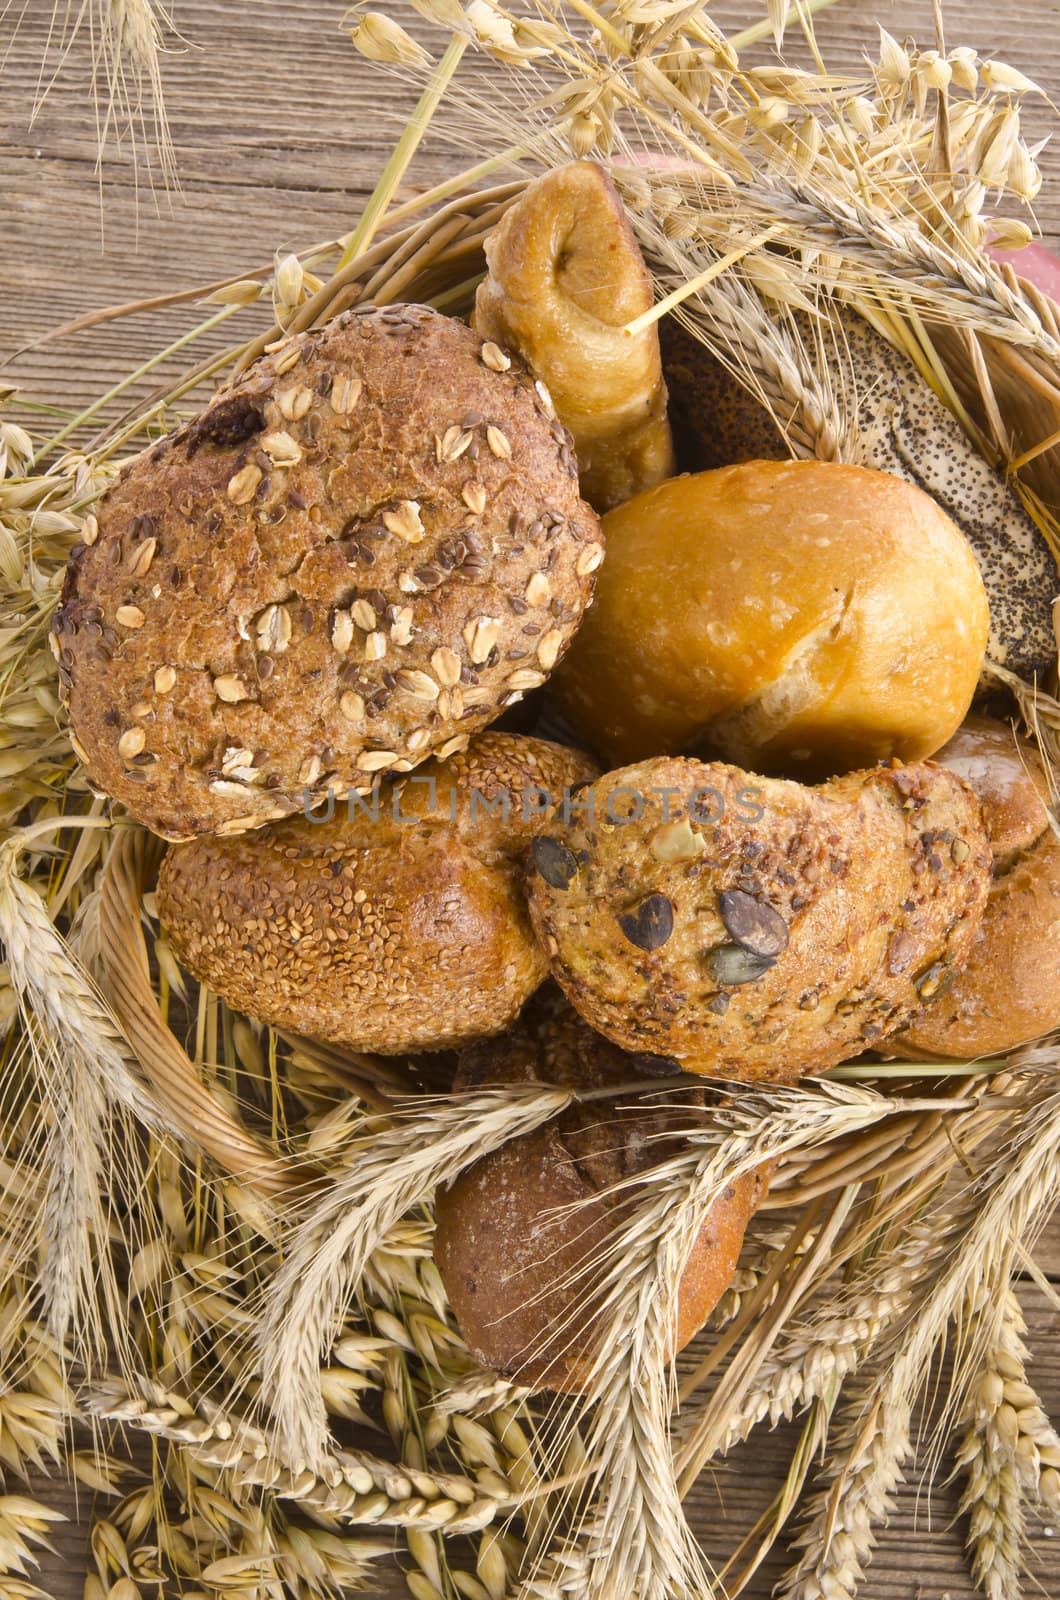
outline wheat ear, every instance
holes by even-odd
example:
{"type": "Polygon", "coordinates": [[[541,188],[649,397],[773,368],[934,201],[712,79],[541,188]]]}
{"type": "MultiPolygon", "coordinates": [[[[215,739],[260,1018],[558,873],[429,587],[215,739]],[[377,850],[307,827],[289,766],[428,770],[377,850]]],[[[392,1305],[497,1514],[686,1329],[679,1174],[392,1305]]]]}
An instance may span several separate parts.
{"type": "Polygon", "coordinates": [[[885,1518],[912,1451],[910,1431],[911,1406],[899,1387],[890,1383],[869,1396],[862,1386],[845,1408],[839,1436],[831,1446],[825,1486],[810,1501],[807,1522],[794,1543],[804,1552],[779,1591],[784,1600],[853,1600],[875,1542],[875,1529],[885,1518]]]}
{"type": "Polygon", "coordinates": [[[78,1398],[85,1412],[96,1419],[119,1422],[182,1446],[201,1465],[231,1474],[233,1488],[266,1491],[323,1515],[344,1521],[467,1534],[488,1525],[502,1505],[502,1499],[468,1477],[428,1472],[405,1463],[395,1464],[364,1451],[333,1450],[322,1463],[321,1472],[288,1466],[275,1455],[265,1434],[242,1417],[234,1416],[215,1404],[176,1393],[145,1377],[132,1382],[114,1380],[91,1387],[78,1398]]]}
{"type": "MultiPolygon", "coordinates": [[[[745,1094],[682,1128],[683,1149],[639,1178],[616,1186],[614,1192],[634,1188],[641,1195],[587,1272],[596,1312],[595,1352],[585,1386],[595,1402],[587,1424],[586,1453],[595,1464],[598,1488],[593,1537],[610,1555],[610,1561],[594,1561],[586,1593],[590,1600],[610,1600],[635,1593],[642,1600],[664,1600],[687,1592],[709,1594],[712,1587],[683,1513],[670,1442],[673,1383],[667,1372],[675,1328],[678,1286],[693,1243],[719,1195],[731,1182],[795,1148],[818,1145],[910,1108],[910,1104],[829,1083],[745,1094]]],[[[939,1102],[927,1101],[920,1109],[938,1109],[939,1102]]]]}
{"type": "Polygon", "coordinates": [[[1020,1592],[1021,1550],[1024,1528],[1022,1494],[1031,1494],[1054,1515],[1060,1508],[1060,1440],[1026,1375],[1025,1323],[1011,1282],[986,1282],[978,1286],[966,1311],[970,1332],[985,1321],[991,1329],[980,1373],[969,1389],[961,1420],[962,1433],[956,1463],[965,1480],[959,1509],[968,1517],[967,1543],[975,1579],[989,1600],[1017,1600],[1020,1592]]]}
{"type": "Polygon", "coordinates": [[[265,1299],[259,1345],[263,1395],[271,1409],[282,1448],[316,1467],[326,1453],[327,1419],[319,1384],[319,1362],[326,1354],[372,1254],[403,1215],[478,1158],[557,1115],[573,1098],[570,1090],[537,1086],[514,1086],[416,1103],[388,1127],[372,1124],[351,1150],[346,1169],[323,1195],[314,1197],[287,1241],[285,1258],[265,1299]]]}

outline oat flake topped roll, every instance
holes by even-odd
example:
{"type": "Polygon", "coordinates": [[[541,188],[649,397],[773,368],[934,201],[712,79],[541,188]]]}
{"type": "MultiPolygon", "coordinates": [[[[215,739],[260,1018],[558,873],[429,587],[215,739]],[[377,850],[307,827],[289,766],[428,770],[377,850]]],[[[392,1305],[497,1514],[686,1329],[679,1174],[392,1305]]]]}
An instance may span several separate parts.
{"type": "Polygon", "coordinates": [[[377,774],[408,771],[432,754],[447,755],[545,678],[565,650],[589,599],[602,554],[597,517],[581,499],[569,437],[518,362],[459,323],[422,306],[347,313],[328,327],[291,339],[225,389],[204,413],[130,464],[100,504],[70,562],[53,636],[75,744],[92,780],[155,832],[170,838],[243,831],[300,810],[305,800],[370,788],[377,774]]]}

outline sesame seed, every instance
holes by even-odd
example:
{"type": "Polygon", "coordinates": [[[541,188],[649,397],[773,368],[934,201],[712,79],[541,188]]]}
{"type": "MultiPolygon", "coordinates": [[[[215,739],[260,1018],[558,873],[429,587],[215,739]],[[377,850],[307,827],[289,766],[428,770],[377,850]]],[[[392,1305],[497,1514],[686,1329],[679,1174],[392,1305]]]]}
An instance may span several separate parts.
{"type": "Polygon", "coordinates": [[[592,543],[584,548],[579,554],[576,565],[576,572],[578,576],[585,576],[595,571],[600,565],[604,556],[604,550],[602,545],[598,543],[592,543]]]}
{"type": "Polygon", "coordinates": [[[425,538],[425,530],[420,514],[420,504],[414,500],[405,500],[400,503],[396,511],[383,511],[382,520],[387,530],[410,544],[417,544],[425,538]]]}
{"type": "Polygon", "coordinates": [[[313,399],[312,392],[303,386],[295,386],[279,393],[276,398],[281,415],[287,420],[296,421],[304,417],[311,407],[313,399]]]}
{"type": "Polygon", "coordinates": [[[510,460],[512,456],[511,444],[506,434],[500,429],[493,425],[488,425],[486,432],[487,444],[492,454],[499,459],[510,460]]]}
{"type": "Polygon", "coordinates": [[[511,358],[495,343],[487,340],[483,345],[480,353],[483,363],[492,370],[499,373],[507,372],[512,366],[511,358]]]}
{"type": "Polygon", "coordinates": [[[368,634],[365,644],[365,660],[369,662],[381,660],[385,657],[387,649],[387,635],[381,631],[377,631],[368,634]]]}
{"type": "Polygon", "coordinates": [[[543,635],[538,644],[537,651],[537,657],[545,671],[550,671],[555,665],[564,641],[564,632],[559,629],[552,629],[543,635]]]}
{"type": "Polygon", "coordinates": [[[133,551],[128,562],[128,566],[132,575],[139,577],[145,576],[149,569],[156,550],[157,542],[155,538],[148,538],[140,543],[133,551]]]}
{"type": "Polygon", "coordinates": [[[542,606],[548,603],[551,597],[551,586],[547,574],[539,571],[533,574],[526,587],[525,597],[530,606],[542,606]]]}
{"type": "Polygon", "coordinates": [[[350,615],[357,626],[368,633],[376,627],[377,619],[377,613],[371,604],[366,599],[357,599],[350,608],[350,615]]]}
{"type": "Polygon", "coordinates": [[[333,412],[339,415],[349,414],[355,409],[362,393],[363,386],[362,379],[340,376],[335,378],[330,394],[330,405],[333,412]]]}
{"type": "Polygon", "coordinates": [[[336,611],[333,621],[331,635],[333,647],[341,655],[348,653],[354,639],[354,626],[349,612],[341,609],[336,611]]]}
{"type": "Polygon", "coordinates": [[[236,703],[250,698],[247,689],[242,679],[235,675],[226,674],[215,678],[213,682],[213,687],[219,699],[226,703],[236,703]]]}
{"type": "Polygon", "coordinates": [[[146,734],[142,727],[133,727],[124,732],[118,742],[118,753],[124,759],[131,759],[142,751],[146,742],[146,734]]]}
{"type": "Polygon", "coordinates": [[[411,669],[398,672],[398,684],[416,698],[431,701],[437,700],[439,692],[439,685],[428,673],[416,669],[411,669]]]}
{"type": "Polygon", "coordinates": [[[81,539],[86,546],[93,546],[98,538],[99,526],[96,516],[90,513],[83,521],[81,529],[81,539]]]}
{"type": "Polygon", "coordinates": [[[446,647],[440,647],[434,651],[430,659],[430,664],[439,681],[446,687],[453,687],[460,682],[461,664],[460,657],[452,650],[446,647]]]}
{"type": "Polygon", "coordinates": [[[385,750],[365,751],[358,759],[358,765],[362,771],[369,772],[379,771],[391,766],[399,759],[397,752],[385,750]]]}
{"type": "Polygon", "coordinates": [[[144,625],[145,617],[141,609],[135,605],[127,604],[118,607],[114,618],[118,624],[129,629],[138,629],[144,625]]]}
{"type": "Polygon", "coordinates": [[[345,719],[353,723],[359,723],[363,721],[365,716],[365,703],[363,697],[353,691],[345,691],[341,697],[339,703],[340,712],[345,719]]]}
{"type": "Polygon", "coordinates": [[[302,460],[302,451],[296,440],[286,431],[280,430],[263,435],[261,445],[275,466],[294,466],[302,460]]]}

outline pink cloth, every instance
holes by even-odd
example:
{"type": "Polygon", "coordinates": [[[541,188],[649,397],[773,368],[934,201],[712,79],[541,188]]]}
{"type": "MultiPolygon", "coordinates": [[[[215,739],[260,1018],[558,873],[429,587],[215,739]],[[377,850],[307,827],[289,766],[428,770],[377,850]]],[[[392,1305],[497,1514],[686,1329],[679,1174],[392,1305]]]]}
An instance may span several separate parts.
{"type": "Polygon", "coordinates": [[[1041,244],[1033,243],[1018,251],[1002,251],[987,245],[987,254],[996,261],[1009,263],[1017,274],[1054,300],[1060,302],[1060,258],[1041,244]]]}

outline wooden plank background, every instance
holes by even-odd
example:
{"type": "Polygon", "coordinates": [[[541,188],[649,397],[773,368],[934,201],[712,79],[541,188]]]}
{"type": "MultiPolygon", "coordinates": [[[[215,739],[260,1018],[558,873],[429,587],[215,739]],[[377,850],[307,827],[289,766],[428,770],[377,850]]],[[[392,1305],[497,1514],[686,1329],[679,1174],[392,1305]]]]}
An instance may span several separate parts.
{"type": "MultiPolygon", "coordinates": [[[[198,318],[186,310],[134,318],[58,344],[38,344],[12,362],[11,355],[70,318],[104,305],[188,287],[268,260],[274,251],[305,247],[351,227],[412,104],[411,97],[357,56],[339,30],[343,0],[177,0],[174,19],[184,38],[163,61],[169,113],[179,161],[181,192],[166,195],[144,184],[128,152],[111,157],[97,173],[95,121],[85,40],[75,50],[30,127],[52,0],[0,0],[0,382],[16,381],[32,402],[79,408],[198,318]]],[[[952,1491],[942,1488],[929,1498],[914,1475],[904,1489],[862,1591],[863,1600],[971,1600],[952,1491]]],[[[1060,98],[1060,5],[1054,0],[952,0],[945,9],[949,44],[966,43],[1011,61],[1060,98]]],[[[792,1429],[760,1434],[751,1449],[697,1485],[692,1514],[712,1557],[723,1559],[779,1481],[793,1441],[792,1429]]],[[[852,70],[875,45],[875,21],[927,43],[932,28],[930,0],[849,0],[818,21],[827,64],[852,70]]],[[[71,1513],[43,1564],[41,1582],[59,1600],[81,1594],[85,1534],[68,1491],[58,1482],[38,1491],[71,1513]]],[[[1060,1316],[1042,1290],[1028,1283],[1024,1299],[1034,1351],[1032,1377],[1057,1416],[1060,1410],[1060,1316]]],[[[1029,1543],[1033,1575],[1026,1592],[1060,1600],[1060,1528],[1033,1523],[1029,1543]]],[[[1038,216],[1047,242],[1060,243],[1060,154],[1047,150],[1038,216]]],[[[758,19],[766,0],[725,0],[709,9],[731,30],[758,19]]],[[[413,171],[414,180],[428,184],[446,175],[453,158],[429,143],[413,171]]],[[[1055,1283],[1060,1283],[1060,1230],[1053,1228],[1041,1257],[1055,1283]]],[[[780,1556],[760,1574],[752,1594],[764,1598],[784,1567],[780,1556]]],[[[1044,106],[1036,114],[1039,131],[1047,132],[1051,115],[1044,106]]],[[[411,30],[437,46],[428,31],[412,17],[411,30]]],[[[380,1594],[406,1593],[397,1576],[380,1594]]],[[[489,71],[472,62],[465,73],[489,71]]]]}

